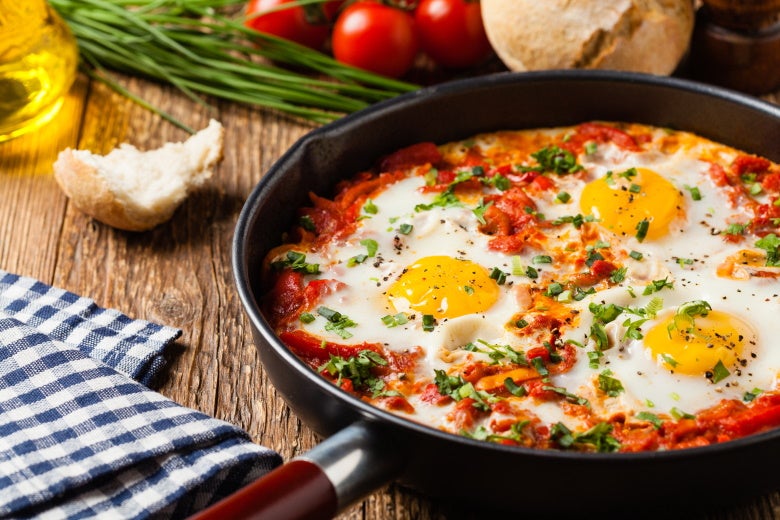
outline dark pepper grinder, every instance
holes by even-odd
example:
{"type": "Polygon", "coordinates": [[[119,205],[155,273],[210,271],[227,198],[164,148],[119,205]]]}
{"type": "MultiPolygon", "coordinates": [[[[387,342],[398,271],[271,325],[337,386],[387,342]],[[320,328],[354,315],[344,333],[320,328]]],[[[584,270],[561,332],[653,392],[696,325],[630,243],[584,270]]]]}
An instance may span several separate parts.
{"type": "Polygon", "coordinates": [[[756,95],[769,93],[780,88],[780,0],[704,0],[698,11],[690,49],[689,68],[691,75],[696,79],[756,95]]]}

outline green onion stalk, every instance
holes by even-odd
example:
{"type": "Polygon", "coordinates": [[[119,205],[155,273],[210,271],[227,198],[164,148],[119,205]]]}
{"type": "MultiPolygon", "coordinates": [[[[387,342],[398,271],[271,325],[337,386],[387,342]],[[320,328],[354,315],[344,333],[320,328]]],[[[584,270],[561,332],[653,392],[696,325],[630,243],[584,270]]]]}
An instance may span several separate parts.
{"type": "MultiPolygon", "coordinates": [[[[208,106],[207,98],[221,99],[251,106],[272,109],[288,115],[321,124],[326,123],[380,101],[417,89],[417,85],[381,76],[343,64],[323,53],[274,36],[260,33],[245,26],[243,8],[246,0],[48,0],[68,24],[78,42],[82,69],[86,74],[186,130],[192,132],[186,125],[129,92],[110,74],[110,70],[146,78],[172,85],[197,103],[208,106]]],[[[325,0],[298,0],[288,5],[304,5],[320,3],[325,0]]]]}

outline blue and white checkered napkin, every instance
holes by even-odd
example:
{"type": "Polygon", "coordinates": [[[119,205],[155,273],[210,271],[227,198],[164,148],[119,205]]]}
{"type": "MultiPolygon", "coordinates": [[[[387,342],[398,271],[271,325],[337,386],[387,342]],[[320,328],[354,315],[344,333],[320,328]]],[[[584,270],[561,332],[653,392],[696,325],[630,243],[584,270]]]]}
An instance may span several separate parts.
{"type": "Polygon", "coordinates": [[[251,443],[243,430],[177,404],[146,387],[164,365],[162,349],[180,335],[180,331],[141,320],[133,320],[114,310],[100,308],[90,299],[0,270],[0,518],[183,518],[237,490],[282,462],[276,452],[251,443]]]}

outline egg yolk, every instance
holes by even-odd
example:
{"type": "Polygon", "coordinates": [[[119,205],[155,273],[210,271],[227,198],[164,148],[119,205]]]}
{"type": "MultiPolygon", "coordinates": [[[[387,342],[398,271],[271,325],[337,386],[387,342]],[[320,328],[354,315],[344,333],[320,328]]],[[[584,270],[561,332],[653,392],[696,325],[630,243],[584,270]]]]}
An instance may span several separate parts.
{"type": "Polygon", "coordinates": [[[486,311],[495,303],[499,295],[498,285],[491,277],[485,268],[471,261],[457,259],[447,256],[432,256],[421,258],[407,268],[397,281],[387,290],[387,296],[391,299],[405,299],[412,310],[432,315],[436,318],[451,318],[486,311]]]}
{"type": "Polygon", "coordinates": [[[652,328],[645,336],[645,345],[652,353],[654,358],[665,367],[676,372],[692,375],[708,375],[720,361],[729,371],[737,363],[744,349],[745,344],[754,340],[750,327],[740,319],[722,311],[712,310],[705,316],[698,316],[691,320],[675,321],[674,315],[664,320],[652,328]]]}
{"type": "Polygon", "coordinates": [[[670,223],[681,213],[683,199],[678,189],[662,176],[649,169],[641,168],[633,168],[621,174],[612,174],[588,183],[584,188],[581,196],[580,203],[583,213],[596,216],[602,226],[620,236],[642,236],[637,228],[643,220],[648,222],[646,233],[642,239],[658,239],[668,233],[670,223]]]}

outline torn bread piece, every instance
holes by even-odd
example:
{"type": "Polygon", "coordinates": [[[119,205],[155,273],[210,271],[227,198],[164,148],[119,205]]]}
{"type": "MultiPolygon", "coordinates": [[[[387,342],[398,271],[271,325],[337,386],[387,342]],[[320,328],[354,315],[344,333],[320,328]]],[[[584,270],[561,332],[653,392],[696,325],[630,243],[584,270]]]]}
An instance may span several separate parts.
{"type": "Polygon", "coordinates": [[[57,182],[76,207],[97,220],[116,228],[131,231],[145,231],[167,221],[192,190],[202,184],[211,177],[213,168],[222,157],[224,129],[218,121],[212,119],[207,127],[181,143],[167,143],[158,149],[142,151],[129,144],[123,144],[106,155],[98,155],[86,150],[74,150],[69,148],[61,152],[54,164],[54,174],[57,182]]]}

